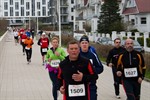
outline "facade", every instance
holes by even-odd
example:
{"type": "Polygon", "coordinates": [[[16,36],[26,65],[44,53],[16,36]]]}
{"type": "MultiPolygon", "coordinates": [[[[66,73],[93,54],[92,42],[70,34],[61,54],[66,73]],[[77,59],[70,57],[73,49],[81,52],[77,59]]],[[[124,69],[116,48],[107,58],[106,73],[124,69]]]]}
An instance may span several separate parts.
{"type": "Polygon", "coordinates": [[[100,17],[100,12],[101,4],[103,0],[75,0],[75,18],[76,18],[74,22],[75,22],[74,29],[74,30],[85,31],[85,29],[87,29],[92,32],[96,32],[97,28],[97,23],[99,15],[100,17]]]}
{"type": "Polygon", "coordinates": [[[60,10],[61,22],[63,24],[69,24],[70,22],[73,23],[74,16],[73,6],[74,8],[74,0],[0,0],[0,13],[1,17],[7,18],[7,19],[11,20],[12,23],[16,23],[16,21],[20,19],[22,23],[23,20],[31,20],[28,18],[37,17],[46,17],[43,19],[47,22],[46,23],[52,24],[56,24],[58,22],[59,8],[60,6],[60,10]],[[60,5],[57,4],[60,3],[60,5]],[[1,10],[2,9],[4,10],[1,10]]]}
{"type": "Polygon", "coordinates": [[[122,0],[123,7],[122,8],[122,16],[124,17],[124,21],[127,22],[129,22],[129,28],[128,26],[129,31],[131,29],[137,29],[141,32],[150,32],[150,8],[149,3],[150,5],[150,0],[122,0]]]}

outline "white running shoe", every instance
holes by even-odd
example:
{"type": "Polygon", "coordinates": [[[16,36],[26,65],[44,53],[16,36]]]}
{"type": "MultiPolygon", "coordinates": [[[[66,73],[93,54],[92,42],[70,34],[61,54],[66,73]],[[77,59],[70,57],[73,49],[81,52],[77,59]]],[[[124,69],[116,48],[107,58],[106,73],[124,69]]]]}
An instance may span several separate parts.
{"type": "Polygon", "coordinates": [[[117,100],[118,99],[120,99],[122,98],[118,95],[116,95],[117,100]]]}

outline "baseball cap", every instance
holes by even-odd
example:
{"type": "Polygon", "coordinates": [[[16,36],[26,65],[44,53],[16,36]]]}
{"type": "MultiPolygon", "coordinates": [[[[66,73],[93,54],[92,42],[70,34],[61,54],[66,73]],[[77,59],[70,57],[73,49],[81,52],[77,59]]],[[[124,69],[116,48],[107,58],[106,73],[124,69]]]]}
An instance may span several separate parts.
{"type": "Polygon", "coordinates": [[[89,42],[89,40],[88,36],[84,35],[80,38],[80,42],[85,41],[89,42]]]}
{"type": "Polygon", "coordinates": [[[45,31],[44,33],[43,31],[42,35],[46,35],[45,31]]]}

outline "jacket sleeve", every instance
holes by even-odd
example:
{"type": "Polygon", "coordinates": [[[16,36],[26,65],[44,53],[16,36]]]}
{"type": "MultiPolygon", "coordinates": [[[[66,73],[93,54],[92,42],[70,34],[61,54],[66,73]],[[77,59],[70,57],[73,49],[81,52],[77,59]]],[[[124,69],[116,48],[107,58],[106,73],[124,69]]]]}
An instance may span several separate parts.
{"type": "Polygon", "coordinates": [[[94,70],[92,64],[91,65],[90,60],[87,67],[88,68],[89,74],[83,74],[83,76],[82,81],[85,82],[89,82],[94,81],[98,79],[98,76],[94,70]]]}
{"type": "Polygon", "coordinates": [[[45,59],[47,62],[50,57],[50,50],[48,50],[46,56],[45,55],[45,59]]]}
{"type": "Polygon", "coordinates": [[[66,55],[65,51],[61,48],[60,54],[59,58],[62,60],[65,59],[66,55]]]}
{"type": "Polygon", "coordinates": [[[107,67],[111,61],[112,57],[112,53],[113,52],[109,51],[106,61],[107,67]]]}
{"type": "Polygon", "coordinates": [[[39,45],[40,45],[41,39],[39,39],[37,43],[39,45]]]}
{"type": "Polygon", "coordinates": [[[95,56],[93,63],[94,69],[95,67],[95,71],[97,74],[101,74],[103,71],[103,66],[99,58],[98,59],[98,55],[95,54],[94,56],[95,56]]]}
{"type": "Polygon", "coordinates": [[[145,76],[146,67],[144,59],[141,53],[139,53],[138,56],[139,56],[140,66],[139,65],[140,69],[139,67],[140,72],[140,76],[143,80],[145,76]]]}
{"type": "Polygon", "coordinates": [[[123,71],[123,69],[122,60],[121,62],[123,54],[121,54],[118,59],[117,64],[117,71],[123,71]]]}

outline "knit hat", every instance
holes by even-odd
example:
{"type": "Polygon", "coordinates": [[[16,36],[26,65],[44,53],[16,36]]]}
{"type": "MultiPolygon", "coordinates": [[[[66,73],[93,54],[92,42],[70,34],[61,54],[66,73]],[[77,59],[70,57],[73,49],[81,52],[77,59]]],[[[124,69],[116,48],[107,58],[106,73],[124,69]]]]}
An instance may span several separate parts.
{"type": "Polygon", "coordinates": [[[80,38],[80,42],[85,41],[89,42],[89,40],[88,36],[84,35],[80,38]]]}

